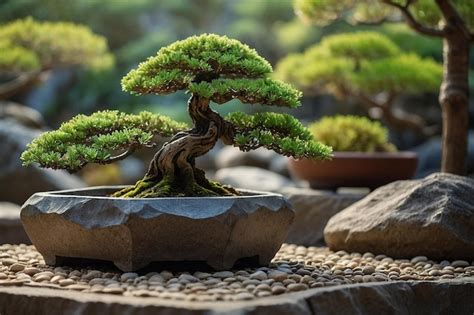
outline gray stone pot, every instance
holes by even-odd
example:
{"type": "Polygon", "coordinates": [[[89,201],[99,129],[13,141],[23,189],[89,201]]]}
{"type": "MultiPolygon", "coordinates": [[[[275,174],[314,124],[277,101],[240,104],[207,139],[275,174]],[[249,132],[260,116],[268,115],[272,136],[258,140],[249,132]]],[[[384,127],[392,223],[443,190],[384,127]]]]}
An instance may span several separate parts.
{"type": "Polygon", "coordinates": [[[231,268],[241,258],[251,258],[256,263],[267,265],[279,249],[286,237],[295,214],[288,202],[280,194],[242,190],[243,196],[227,197],[137,198],[130,199],[105,197],[109,194],[123,187],[114,187],[95,187],[83,189],[36,193],[26,201],[21,210],[21,219],[25,229],[32,242],[43,256],[47,264],[55,265],[60,263],[61,258],[84,258],[111,261],[121,270],[130,271],[142,268],[152,262],[201,261],[218,270],[231,268]]]}

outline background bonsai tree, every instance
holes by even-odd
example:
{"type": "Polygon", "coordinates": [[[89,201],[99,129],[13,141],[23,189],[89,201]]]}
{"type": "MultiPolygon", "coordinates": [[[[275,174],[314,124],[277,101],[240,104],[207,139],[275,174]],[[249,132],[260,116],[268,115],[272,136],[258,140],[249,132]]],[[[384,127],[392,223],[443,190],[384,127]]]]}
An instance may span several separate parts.
{"type": "Polygon", "coordinates": [[[148,59],[126,75],[122,80],[122,88],[134,94],[167,94],[186,89],[191,95],[188,104],[188,111],[194,126],[188,129],[166,117],[145,113],[137,115],[128,115],[116,112],[99,112],[90,116],[79,116],[64,124],[56,131],[48,132],[32,142],[21,157],[26,165],[37,161],[43,167],[64,168],[74,172],[88,163],[108,163],[124,158],[140,147],[150,145],[154,134],[166,136],[174,134],[155,155],[144,178],[133,185],[114,194],[118,197],[199,196],[239,194],[236,190],[206,179],[203,171],[195,167],[195,159],[207,153],[220,138],[225,144],[234,145],[245,151],[263,147],[280,153],[298,158],[306,157],[324,159],[330,156],[331,148],[313,140],[312,134],[290,115],[274,113],[260,113],[249,115],[239,112],[232,113],[225,119],[210,107],[211,101],[221,105],[235,98],[244,103],[283,106],[292,108],[298,106],[301,93],[285,83],[269,78],[272,69],[269,63],[246,45],[226,37],[205,34],[200,36],[193,36],[160,49],[157,55],[148,59]]]}
{"type": "Polygon", "coordinates": [[[474,20],[471,15],[474,10],[474,1],[468,0],[451,1],[447,0],[406,0],[400,1],[384,0],[348,1],[328,0],[324,1],[314,0],[295,0],[295,11],[302,17],[317,24],[326,24],[340,18],[346,18],[353,22],[360,22],[371,24],[378,24],[390,21],[396,21],[401,16],[414,31],[427,36],[443,38],[443,79],[440,90],[439,99],[443,113],[443,138],[442,171],[461,175],[465,174],[466,163],[468,126],[469,74],[469,60],[470,46],[474,39],[474,20]]]}
{"type": "Polygon", "coordinates": [[[421,116],[403,111],[399,108],[394,108],[397,97],[402,94],[411,93],[433,92],[437,90],[442,79],[442,66],[430,59],[423,59],[414,54],[404,54],[393,42],[383,35],[375,32],[360,32],[328,36],[319,43],[309,48],[302,54],[291,54],[278,64],[276,72],[281,79],[289,81],[309,92],[329,92],[337,97],[346,99],[350,97],[357,99],[359,104],[363,106],[372,118],[384,120],[389,126],[399,130],[409,129],[420,135],[428,136],[432,134],[435,128],[429,128],[421,116]]]}
{"type": "Polygon", "coordinates": [[[388,141],[388,130],[376,121],[372,121],[365,117],[348,115],[340,115],[336,116],[327,116],[307,126],[316,140],[322,143],[332,147],[334,151],[339,152],[394,152],[398,149],[388,141]]]}
{"type": "Polygon", "coordinates": [[[58,68],[77,66],[92,68],[106,68],[111,66],[114,58],[109,54],[106,40],[102,36],[96,35],[87,27],[71,23],[55,22],[42,22],[36,21],[31,18],[26,18],[0,26],[0,76],[2,80],[0,84],[0,100],[5,100],[28,89],[45,77],[49,71],[58,68]]]}

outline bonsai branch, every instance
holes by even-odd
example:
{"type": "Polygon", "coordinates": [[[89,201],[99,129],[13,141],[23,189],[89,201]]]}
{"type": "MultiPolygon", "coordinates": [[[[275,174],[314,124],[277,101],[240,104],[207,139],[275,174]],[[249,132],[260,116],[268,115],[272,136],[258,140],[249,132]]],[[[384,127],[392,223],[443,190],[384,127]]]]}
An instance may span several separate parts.
{"type": "Polygon", "coordinates": [[[401,13],[405,19],[407,23],[411,28],[420,33],[430,36],[440,37],[444,37],[446,31],[442,30],[428,27],[418,22],[409,10],[409,6],[414,1],[407,0],[407,2],[403,5],[394,1],[388,0],[382,0],[382,2],[390,6],[397,8],[401,13]]]}

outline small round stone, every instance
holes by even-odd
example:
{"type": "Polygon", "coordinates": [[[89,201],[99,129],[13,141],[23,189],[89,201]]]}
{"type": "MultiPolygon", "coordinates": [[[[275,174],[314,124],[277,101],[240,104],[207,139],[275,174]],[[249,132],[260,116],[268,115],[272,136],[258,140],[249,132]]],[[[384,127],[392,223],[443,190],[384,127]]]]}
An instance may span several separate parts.
{"type": "Polygon", "coordinates": [[[19,263],[15,263],[11,265],[9,269],[12,272],[19,272],[24,270],[25,269],[25,265],[19,263]]]}
{"type": "Polygon", "coordinates": [[[263,280],[264,280],[268,279],[267,274],[263,271],[258,271],[254,273],[253,272],[250,276],[250,279],[263,280]]]}
{"type": "Polygon", "coordinates": [[[371,274],[375,272],[375,268],[372,266],[365,266],[364,268],[363,266],[362,272],[367,275],[371,274]]]}
{"type": "Polygon", "coordinates": [[[292,283],[294,284],[290,284],[287,286],[288,290],[293,291],[293,292],[307,290],[309,288],[306,284],[302,283],[292,283]]]}
{"type": "Polygon", "coordinates": [[[234,273],[229,271],[218,271],[220,272],[216,272],[211,276],[218,278],[226,278],[233,277],[234,275],[234,273]]]}
{"type": "Polygon", "coordinates": [[[455,268],[460,267],[467,267],[469,266],[469,262],[468,262],[464,260],[457,260],[453,261],[450,265],[455,268]]]}

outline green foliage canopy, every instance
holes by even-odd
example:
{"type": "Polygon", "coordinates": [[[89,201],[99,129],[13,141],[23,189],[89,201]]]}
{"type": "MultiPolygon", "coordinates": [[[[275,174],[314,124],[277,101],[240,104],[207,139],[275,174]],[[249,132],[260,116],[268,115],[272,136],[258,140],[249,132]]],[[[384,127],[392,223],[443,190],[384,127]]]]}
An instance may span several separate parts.
{"type": "Polygon", "coordinates": [[[442,79],[442,66],[430,58],[422,58],[414,54],[405,54],[391,41],[384,35],[373,32],[357,32],[359,33],[340,34],[327,37],[301,54],[293,54],[284,59],[277,65],[276,74],[278,78],[295,84],[301,88],[318,92],[327,91],[336,95],[341,95],[358,93],[375,94],[382,92],[401,93],[409,93],[432,92],[437,91],[442,79]]]}
{"type": "Polygon", "coordinates": [[[176,122],[166,116],[144,112],[137,114],[127,114],[117,111],[99,111],[89,116],[83,115],[78,115],[62,125],[59,129],[44,133],[29,144],[26,151],[22,154],[21,158],[25,166],[36,163],[43,167],[55,169],[66,169],[70,171],[76,171],[82,168],[86,163],[95,163],[104,164],[109,163],[120,157],[124,157],[138,148],[151,145],[152,138],[157,135],[167,137],[187,128],[185,124],[176,122]]]}
{"type": "MultiPolygon", "coordinates": [[[[400,12],[397,8],[387,5],[381,0],[312,0],[294,0],[295,12],[304,19],[318,25],[325,25],[339,18],[348,18],[350,22],[361,22],[376,23],[387,20],[399,19],[400,12]]],[[[433,27],[439,26],[442,22],[442,14],[434,0],[417,0],[410,3],[409,9],[414,18],[424,26],[433,27]]],[[[471,31],[474,31],[474,2],[470,0],[451,0],[452,3],[471,31]]],[[[407,1],[401,1],[397,0],[392,2],[401,6],[405,5],[407,1]]]]}
{"type": "Polygon", "coordinates": [[[31,71],[78,65],[93,68],[107,68],[113,64],[113,56],[109,54],[106,40],[101,36],[95,34],[87,27],[72,23],[60,22],[39,22],[29,17],[24,19],[14,21],[0,26],[0,71],[10,71],[14,72],[31,71]]]}
{"type": "Polygon", "coordinates": [[[241,112],[235,112],[230,114],[225,118],[232,123],[235,127],[234,145],[243,151],[247,151],[263,147],[267,149],[272,150],[280,154],[297,158],[308,158],[327,159],[331,158],[332,148],[314,140],[310,131],[291,115],[278,113],[258,113],[253,115],[249,115],[241,112]]]}
{"type": "Polygon", "coordinates": [[[288,85],[268,77],[272,70],[271,65],[254,50],[236,40],[212,34],[205,34],[198,36],[193,36],[160,49],[156,55],[141,63],[138,68],[129,72],[122,80],[122,89],[135,94],[145,94],[149,93],[162,94],[172,93],[181,90],[187,90],[220,104],[233,98],[237,98],[246,103],[263,103],[269,105],[275,105],[293,107],[298,106],[301,93],[288,85]]]}
{"type": "Polygon", "coordinates": [[[388,130],[378,122],[372,121],[365,117],[347,115],[347,116],[340,115],[336,116],[325,117],[320,120],[313,123],[308,127],[314,138],[314,139],[332,147],[335,151],[362,152],[391,152],[396,151],[396,147],[392,144],[388,142],[388,130]]]}

